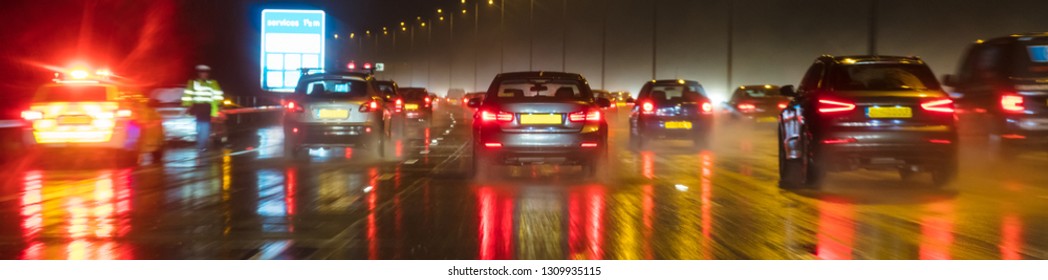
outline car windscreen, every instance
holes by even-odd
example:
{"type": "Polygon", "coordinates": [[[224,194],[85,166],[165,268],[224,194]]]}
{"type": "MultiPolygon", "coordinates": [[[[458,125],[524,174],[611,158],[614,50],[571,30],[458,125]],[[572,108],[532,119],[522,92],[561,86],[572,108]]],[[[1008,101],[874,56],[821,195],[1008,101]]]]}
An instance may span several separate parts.
{"type": "Polygon", "coordinates": [[[34,98],[34,102],[98,102],[107,101],[106,87],[101,86],[81,85],[71,85],[65,86],[46,87],[40,90],[34,98]]]}
{"type": "Polygon", "coordinates": [[[655,84],[651,86],[651,88],[642,93],[643,98],[658,101],[673,101],[677,102],[692,101],[700,99],[704,96],[701,86],[694,84],[681,84],[675,83],[673,84],[655,84]]]}
{"type": "Polygon", "coordinates": [[[782,97],[777,88],[747,88],[741,90],[744,98],[752,98],[756,99],[767,98],[778,98],[782,97]]]}
{"type": "Polygon", "coordinates": [[[540,100],[588,100],[592,98],[592,94],[586,86],[581,82],[577,80],[533,79],[511,79],[509,80],[504,80],[497,85],[496,92],[489,98],[500,100],[517,101],[540,100]]]}
{"type": "Polygon", "coordinates": [[[1012,70],[1013,76],[1021,78],[1039,78],[1048,77],[1048,38],[1044,38],[1036,41],[1028,41],[1017,46],[1021,48],[1014,53],[1020,54],[1013,57],[1015,62],[1012,70]]]}
{"type": "Polygon", "coordinates": [[[912,90],[916,91],[927,90],[939,90],[940,86],[934,75],[927,66],[918,64],[857,64],[853,65],[842,65],[834,69],[830,74],[830,81],[834,90],[847,91],[901,91],[912,90]]]}
{"type": "Polygon", "coordinates": [[[299,90],[295,91],[299,94],[310,97],[327,98],[346,98],[363,97],[367,96],[367,82],[361,79],[319,79],[306,81],[301,84],[299,90]]]}
{"type": "Polygon", "coordinates": [[[377,82],[376,85],[377,90],[378,90],[383,93],[389,95],[395,95],[397,92],[396,88],[393,83],[387,82],[377,82]]]}

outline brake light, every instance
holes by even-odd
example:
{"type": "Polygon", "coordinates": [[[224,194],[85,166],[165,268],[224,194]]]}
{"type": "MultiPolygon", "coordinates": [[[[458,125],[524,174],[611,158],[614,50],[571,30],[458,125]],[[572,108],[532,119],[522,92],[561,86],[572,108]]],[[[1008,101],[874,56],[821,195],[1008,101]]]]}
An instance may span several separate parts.
{"type": "Polygon", "coordinates": [[[1003,94],[1000,101],[1003,110],[1006,112],[1010,112],[1014,113],[1021,112],[1025,110],[1024,104],[1024,100],[1022,96],[1014,94],[1003,94]]]}
{"type": "Polygon", "coordinates": [[[468,98],[463,98],[462,101],[463,104],[468,103],[468,98]]]}
{"type": "Polygon", "coordinates": [[[940,100],[930,101],[921,104],[921,107],[925,110],[933,112],[948,113],[954,113],[955,111],[953,101],[949,99],[942,99],[940,100]]]}
{"type": "Polygon", "coordinates": [[[424,102],[428,104],[429,103],[431,102],[431,98],[429,97],[425,97],[424,100],[424,102]]]}
{"type": "Polygon", "coordinates": [[[481,111],[481,120],[485,122],[495,121],[504,122],[512,122],[515,116],[511,113],[499,111],[498,113],[494,113],[487,111],[481,111]]]}
{"type": "Polygon", "coordinates": [[[785,109],[787,107],[787,103],[779,103],[778,106],[779,109],[785,109]]]}
{"type": "Polygon", "coordinates": [[[736,107],[742,112],[751,112],[755,110],[756,108],[756,106],[752,104],[744,103],[745,104],[740,104],[736,107]]]}
{"type": "Polygon", "coordinates": [[[601,112],[596,110],[587,112],[582,111],[569,114],[569,121],[574,122],[581,122],[585,121],[594,122],[599,122],[601,119],[601,112]]]}
{"type": "Polygon", "coordinates": [[[594,142],[585,142],[581,144],[581,147],[586,148],[594,148],[598,147],[598,144],[594,142]]]}
{"type": "Polygon", "coordinates": [[[397,112],[401,112],[403,108],[403,100],[399,98],[395,100],[395,111],[397,112]]]}
{"type": "Polygon", "coordinates": [[[488,142],[490,143],[485,143],[484,146],[490,148],[499,148],[503,146],[501,143],[493,142],[488,142]]]}
{"type": "Polygon", "coordinates": [[[852,103],[836,101],[822,99],[818,99],[818,111],[821,113],[846,112],[856,109],[856,105],[852,103]]]}
{"type": "Polygon", "coordinates": [[[828,139],[821,141],[825,144],[839,144],[856,143],[858,139],[854,138],[837,138],[833,139],[828,139]]]}
{"type": "Polygon", "coordinates": [[[24,120],[28,121],[32,121],[39,120],[43,118],[43,113],[38,111],[21,111],[21,116],[24,120]]]}
{"type": "Polygon", "coordinates": [[[650,101],[646,101],[642,103],[641,108],[643,113],[648,114],[654,113],[654,104],[650,101]]]}
{"type": "Polygon", "coordinates": [[[378,102],[376,101],[370,101],[369,103],[363,104],[360,106],[359,111],[362,112],[369,112],[378,110],[379,106],[378,102]]]}
{"type": "Polygon", "coordinates": [[[285,106],[288,112],[302,112],[305,110],[300,105],[293,101],[288,101],[286,105],[285,106]]]}
{"type": "Polygon", "coordinates": [[[120,109],[122,110],[117,110],[115,116],[118,118],[130,118],[132,115],[132,111],[127,109],[120,109]]]}
{"type": "Polygon", "coordinates": [[[701,109],[702,113],[707,114],[709,114],[713,112],[713,107],[711,103],[709,102],[703,102],[701,106],[701,109]]]}

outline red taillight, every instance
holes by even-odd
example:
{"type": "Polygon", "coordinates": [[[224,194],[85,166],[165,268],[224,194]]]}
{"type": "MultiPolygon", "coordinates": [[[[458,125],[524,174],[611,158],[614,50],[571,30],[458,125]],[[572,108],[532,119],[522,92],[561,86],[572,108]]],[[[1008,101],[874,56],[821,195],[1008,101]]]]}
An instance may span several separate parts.
{"type": "Polygon", "coordinates": [[[594,122],[599,122],[601,119],[601,112],[596,110],[591,111],[587,112],[582,111],[569,114],[569,121],[574,122],[581,122],[585,121],[594,122]]]}
{"type": "Polygon", "coordinates": [[[43,118],[43,113],[38,111],[21,111],[21,116],[24,120],[29,121],[33,121],[38,120],[43,118]]]}
{"type": "Polygon", "coordinates": [[[398,99],[395,100],[395,111],[398,112],[402,111],[403,107],[403,100],[398,98],[398,99]]]}
{"type": "Polygon", "coordinates": [[[490,142],[488,143],[484,143],[484,146],[488,148],[499,148],[503,146],[501,143],[494,142],[490,142]]]}
{"type": "Polygon", "coordinates": [[[598,147],[598,144],[594,142],[585,142],[581,144],[581,147],[586,148],[594,148],[598,147]]]}
{"type": "Polygon", "coordinates": [[[736,105],[740,112],[748,113],[749,112],[753,112],[756,108],[756,106],[752,104],[744,103],[742,104],[736,105]]]}
{"type": "Polygon", "coordinates": [[[828,139],[821,141],[825,144],[839,144],[856,143],[858,139],[852,138],[838,138],[834,139],[828,139]]]}
{"type": "Polygon", "coordinates": [[[930,101],[921,104],[921,107],[925,110],[932,112],[949,113],[954,113],[955,111],[953,101],[949,99],[942,99],[940,100],[930,101]]]}
{"type": "Polygon", "coordinates": [[[425,97],[424,100],[424,102],[428,104],[429,103],[431,102],[431,98],[429,97],[425,97]]]}
{"type": "Polygon", "coordinates": [[[952,142],[951,140],[943,139],[932,139],[928,142],[935,144],[951,144],[952,142]]]}
{"type": "Polygon", "coordinates": [[[851,111],[855,109],[856,105],[852,103],[837,101],[828,100],[822,99],[818,99],[818,111],[822,113],[845,112],[851,111]]]}
{"type": "Polygon", "coordinates": [[[287,111],[290,112],[304,112],[304,108],[302,107],[298,104],[293,101],[288,101],[286,105],[285,106],[287,111]]]}
{"type": "Polygon", "coordinates": [[[713,107],[711,103],[709,102],[703,102],[701,106],[701,109],[702,113],[708,114],[713,112],[713,107]]]}
{"type": "Polygon", "coordinates": [[[376,111],[379,109],[379,105],[377,101],[370,101],[369,103],[363,104],[360,106],[359,111],[362,112],[369,112],[376,111]]]}
{"type": "Polygon", "coordinates": [[[778,106],[779,109],[785,109],[787,107],[787,103],[779,103],[778,106]]]}
{"type": "Polygon", "coordinates": [[[493,121],[506,122],[512,122],[515,116],[511,113],[501,111],[497,113],[493,113],[488,111],[481,111],[481,120],[487,122],[493,121]]]}
{"type": "Polygon", "coordinates": [[[119,118],[128,118],[132,117],[132,111],[127,109],[121,109],[116,111],[115,116],[119,118]]]}
{"type": "Polygon", "coordinates": [[[1014,94],[1003,94],[1000,101],[1003,110],[1006,112],[1016,113],[1021,112],[1025,110],[1024,103],[1024,99],[1022,96],[1014,94]]]}
{"type": "Polygon", "coordinates": [[[464,104],[467,103],[468,103],[468,98],[463,98],[462,101],[464,104]]]}
{"type": "Polygon", "coordinates": [[[642,112],[646,114],[650,114],[654,112],[654,105],[653,103],[649,101],[646,101],[641,104],[641,106],[642,112]]]}

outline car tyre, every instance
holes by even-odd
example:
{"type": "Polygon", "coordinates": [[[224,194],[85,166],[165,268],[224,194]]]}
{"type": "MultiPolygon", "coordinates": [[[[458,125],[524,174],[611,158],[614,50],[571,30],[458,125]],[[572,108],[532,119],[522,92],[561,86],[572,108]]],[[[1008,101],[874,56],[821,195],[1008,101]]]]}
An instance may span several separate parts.
{"type": "Polygon", "coordinates": [[[956,178],[958,174],[958,162],[955,158],[947,161],[940,164],[932,170],[932,181],[933,185],[937,188],[941,188],[953,182],[956,178]]]}

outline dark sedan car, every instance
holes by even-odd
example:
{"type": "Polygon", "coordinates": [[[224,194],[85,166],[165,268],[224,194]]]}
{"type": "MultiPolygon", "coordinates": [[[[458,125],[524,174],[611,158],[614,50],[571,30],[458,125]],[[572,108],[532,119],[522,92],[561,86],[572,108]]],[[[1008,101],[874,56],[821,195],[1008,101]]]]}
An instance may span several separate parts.
{"type": "Polygon", "coordinates": [[[587,174],[595,176],[598,165],[607,153],[608,137],[608,125],[601,109],[609,106],[609,100],[595,98],[584,78],[578,74],[551,72],[518,72],[497,75],[483,98],[472,98],[467,104],[477,109],[473,126],[474,173],[481,174],[491,165],[548,163],[581,165],[587,174]]]}
{"type": "Polygon", "coordinates": [[[789,101],[789,98],[780,94],[779,86],[770,85],[748,85],[737,88],[727,103],[732,119],[739,120],[743,119],[766,123],[775,123],[780,111],[785,108],[789,101]]]}
{"type": "Polygon", "coordinates": [[[643,148],[648,142],[658,139],[679,139],[692,141],[697,147],[707,145],[713,117],[712,105],[701,84],[695,81],[681,80],[654,80],[646,83],[642,88],[630,116],[630,144],[635,148],[643,148]]]}
{"type": "Polygon", "coordinates": [[[399,92],[402,99],[402,106],[404,117],[410,120],[429,120],[432,118],[433,108],[433,100],[425,88],[400,88],[399,92]]]}
{"type": "Polygon", "coordinates": [[[779,136],[780,185],[787,188],[804,187],[819,187],[824,174],[831,171],[848,171],[861,168],[897,170],[905,180],[917,172],[930,171],[934,183],[939,186],[946,184],[955,176],[957,169],[957,133],[953,102],[942,89],[929,67],[920,58],[877,56],[824,56],[817,59],[807,72],[795,92],[792,86],[783,86],[782,93],[795,98],[780,115],[779,136]]]}

